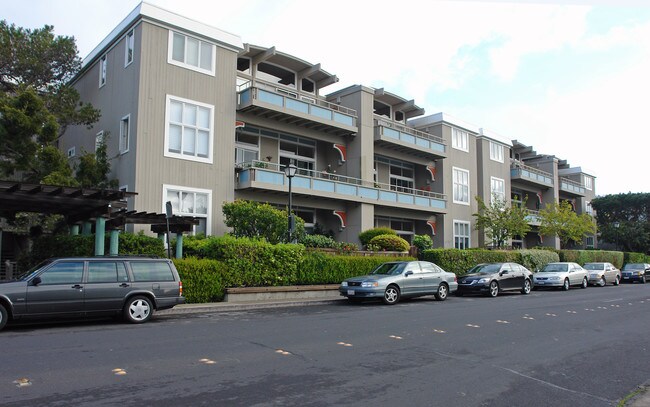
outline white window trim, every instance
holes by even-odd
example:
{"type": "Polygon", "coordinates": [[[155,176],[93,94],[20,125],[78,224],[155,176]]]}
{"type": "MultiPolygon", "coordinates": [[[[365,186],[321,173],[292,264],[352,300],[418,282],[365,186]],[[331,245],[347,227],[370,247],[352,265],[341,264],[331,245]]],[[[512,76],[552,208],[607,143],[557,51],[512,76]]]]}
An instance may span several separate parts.
{"type": "MultiPolygon", "coordinates": [[[[208,189],[204,189],[182,186],[173,185],[169,184],[162,184],[162,198],[161,213],[166,213],[166,208],[167,196],[168,190],[174,190],[184,192],[189,192],[207,194],[208,200],[207,204],[206,225],[206,236],[210,236],[211,234],[212,203],[212,190],[208,189]]],[[[199,217],[204,217],[202,216],[196,216],[199,217]]]]}
{"type": "Polygon", "coordinates": [[[490,159],[497,162],[504,163],[505,150],[504,146],[498,143],[491,141],[490,142],[490,159]],[[499,149],[500,153],[497,157],[493,156],[493,147],[497,147],[499,149]]]}
{"type": "Polygon", "coordinates": [[[452,140],[452,148],[453,148],[460,151],[469,152],[469,133],[468,131],[452,127],[452,132],[451,136],[452,140]],[[454,132],[463,132],[466,136],[466,147],[455,145],[454,140],[454,132]]]}
{"type": "Polygon", "coordinates": [[[490,201],[491,203],[495,193],[493,189],[492,190],[493,182],[494,181],[499,181],[502,183],[503,187],[503,194],[502,198],[503,202],[506,202],[506,189],[505,180],[497,177],[490,177],[490,201]]]}
{"type": "Polygon", "coordinates": [[[135,42],[134,31],[132,28],[125,36],[125,63],[124,67],[126,68],[128,66],[133,63],[133,61],[135,58],[135,42]],[[133,40],[132,57],[130,61],[129,60],[129,38],[133,38],[133,40]]]}
{"type": "Polygon", "coordinates": [[[455,242],[456,244],[456,238],[458,237],[467,238],[467,242],[468,242],[466,249],[472,247],[471,244],[472,230],[471,226],[471,222],[461,220],[453,219],[452,226],[453,244],[454,248],[456,247],[455,242]],[[468,226],[468,230],[469,234],[467,236],[463,235],[457,235],[456,232],[455,224],[463,224],[468,226]]]}
{"type": "Polygon", "coordinates": [[[106,85],[107,79],[107,54],[105,54],[100,58],[99,63],[99,88],[101,88],[106,85]]]}
{"type": "Polygon", "coordinates": [[[67,157],[70,158],[72,158],[76,156],[76,148],[77,147],[73,146],[72,147],[68,149],[67,153],[67,157]]]}
{"type": "Polygon", "coordinates": [[[585,189],[589,190],[593,190],[593,178],[585,175],[584,177],[584,181],[585,189]],[[589,182],[587,181],[588,179],[589,181],[589,182]]]}
{"type": "Polygon", "coordinates": [[[96,154],[98,147],[98,139],[101,138],[100,142],[105,142],[104,135],[104,130],[100,131],[96,134],[95,139],[94,151],[96,154]]]}
{"type": "Polygon", "coordinates": [[[125,115],[127,116],[122,117],[120,121],[120,125],[119,144],[120,154],[124,154],[128,152],[130,143],[131,134],[130,123],[131,125],[130,118],[130,114],[125,115]],[[127,122],[127,131],[126,148],[122,150],[122,140],[123,136],[122,131],[122,123],[126,120],[127,122]]]}
{"type": "Polygon", "coordinates": [[[471,183],[470,174],[469,170],[457,167],[452,167],[452,197],[453,203],[469,206],[471,201],[471,183]],[[455,199],[454,193],[455,185],[453,177],[454,171],[458,171],[467,173],[468,185],[467,183],[468,195],[468,200],[467,202],[463,201],[459,201],[455,199]]]}
{"type": "Polygon", "coordinates": [[[216,68],[216,58],[217,48],[215,44],[193,36],[188,35],[184,33],[171,30],[169,30],[168,43],[168,57],[167,59],[168,63],[174,65],[187,69],[211,76],[215,76],[216,68]],[[212,47],[211,64],[211,69],[207,70],[182,62],[177,61],[172,58],[173,52],[173,37],[175,33],[183,36],[186,38],[192,38],[199,41],[200,43],[204,43],[208,44],[212,47]]]}
{"type": "Polygon", "coordinates": [[[164,157],[176,158],[191,161],[212,164],[213,160],[214,132],[214,106],[209,104],[204,103],[171,95],[166,95],[165,125],[164,144],[164,157]],[[206,158],[185,155],[181,153],[174,153],[169,151],[169,131],[170,109],[170,104],[172,100],[195,105],[207,108],[210,110],[209,119],[210,117],[210,126],[208,152],[208,157],[206,158]]]}

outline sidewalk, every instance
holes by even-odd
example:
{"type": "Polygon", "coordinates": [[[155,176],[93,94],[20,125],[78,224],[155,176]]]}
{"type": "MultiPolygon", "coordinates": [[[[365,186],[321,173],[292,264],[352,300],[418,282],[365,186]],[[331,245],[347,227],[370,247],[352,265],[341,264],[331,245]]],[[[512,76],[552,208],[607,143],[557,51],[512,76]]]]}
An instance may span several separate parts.
{"type": "Polygon", "coordinates": [[[244,302],[217,302],[211,303],[189,304],[178,305],[173,308],[156,312],[156,315],[174,315],[213,312],[224,312],[271,308],[294,307],[317,305],[335,304],[345,301],[344,297],[336,298],[330,297],[326,298],[295,299],[273,300],[267,300],[244,302]]]}
{"type": "Polygon", "coordinates": [[[625,407],[650,407],[650,380],[643,384],[638,386],[639,393],[625,402],[623,405],[625,407]]]}

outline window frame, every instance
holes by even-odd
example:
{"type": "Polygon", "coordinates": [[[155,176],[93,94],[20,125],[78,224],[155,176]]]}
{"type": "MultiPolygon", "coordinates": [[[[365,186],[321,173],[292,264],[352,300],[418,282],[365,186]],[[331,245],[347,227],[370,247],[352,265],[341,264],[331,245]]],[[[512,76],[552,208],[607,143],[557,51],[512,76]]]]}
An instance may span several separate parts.
{"type": "Polygon", "coordinates": [[[130,139],[131,132],[130,129],[130,113],[121,118],[120,123],[119,146],[119,153],[124,154],[129,151],[130,139]],[[123,132],[124,128],[123,125],[126,121],[126,143],[124,149],[123,140],[124,136],[123,132]]]}
{"type": "MultiPolygon", "coordinates": [[[[191,216],[199,218],[205,218],[206,222],[205,235],[210,237],[211,233],[212,205],[212,190],[167,184],[163,184],[162,193],[162,206],[161,210],[164,214],[166,210],[167,195],[169,191],[205,194],[207,195],[207,214],[202,214],[194,212],[188,212],[176,211],[173,213],[183,216],[191,216]]],[[[193,225],[192,235],[196,234],[196,225],[193,225]]],[[[196,202],[196,194],[194,197],[194,202],[196,202]]]]}
{"type": "Polygon", "coordinates": [[[506,201],[506,189],[505,180],[501,178],[491,176],[490,179],[490,201],[491,203],[494,198],[495,194],[495,188],[494,190],[495,183],[501,183],[502,189],[497,195],[499,195],[503,203],[507,202],[506,201]]]}
{"type": "Polygon", "coordinates": [[[456,167],[452,167],[452,197],[453,203],[465,205],[469,206],[470,204],[471,190],[470,171],[462,168],[456,167]],[[467,200],[465,201],[457,199],[457,186],[466,186],[467,190],[467,200]],[[455,175],[456,172],[464,173],[467,174],[467,185],[457,183],[455,175]]]}
{"type": "Polygon", "coordinates": [[[590,191],[593,190],[593,178],[589,176],[585,175],[583,177],[583,183],[585,187],[585,189],[590,190],[590,191]]]}
{"type": "Polygon", "coordinates": [[[493,141],[489,141],[490,147],[490,159],[497,162],[504,163],[505,157],[505,149],[503,145],[495,142],[493,141]]]}
{"type": "Polygon", "coordinates": [[[456,149],[460,151],[469,152],[469,132],[452,126],[452,148],[456,149]],[[459,135],[465,137],[458,137],[459,135]],[[460,145],[459,143],[460,140],[460,145]]]}
{"type": "Polygon", "coordinates": [[[99,66],[99,88],[101,88],[106,85],[107,79],[107,54],[103,54],[100,58],[98,66],[99,66]]]}
{"type": "Polygon", "coordinates": [[[76,146],[71,146],[67,151],[67,158],[72,158],[76,156],[76,146]]]}
{"type": "Polygon", "coordinates": [[[211,76],[215,76],[216,70],[216,55],[217,49],[216,44],[178,31],[169,30],[168,41],[168,51],[167,62],[170,64],[211,76]],[[210,44],[212,52],[211,59],[211,69],[207,70],[198,66],[192,65],[186,62],[187,58],[187,39],[190,38],[198,41],[199,43],[198,50],[199,48],[199,66],[201,58],[200,53],[202,44],[210,44]],[[184,37],[184,51],[183,62],[173,59],[174,37],[174,33],[184,37]]]}
{"type": "Polygon", "coordinates": [[[134,60],[135,54],[134,56],[135,41],[134,32],[134,28],[125,34],[125,68],[131,64],[134,60]]]}
{"type": "Polygon", "coordinates": [[[95,141],[95,146],[94,152],[96,153],[101,143],[105,142],[104,135],[104,131],[102,130],[97,133],[96,132],[95,141]]]}
{"type": "MultiPolygon", "coordinates": [[[[167,96],[166,94],[164,148],[164,157],[174,158],[203,163],[213,164],[214,156],[213,150],[214,148],[214,115],[215,109],[214,105],[204,103],[193,100],[183,98],[168,94],[167,96]],[[183,104],[188,104],[209,109],[209,124],[208,149],[208,157],[202,157],[183,154],[182,149],[182,130],[181,133],[181,153],[172,152],[169,150],[171,110],[170,110],[172,101],[179,102],[183,104]]],[[[181,123],[182,127],[184,128],[185,124],[181,123]]],[[[197,129],[200,127],[196,126],[194,127],[197,129]]]]}
{"type": "Polygon", "coordinates": [[[453,227],[453,234],[454,248],[459,249],[466,249],[471,248],[471,222],[454,219],[452,227],[453,227]],[[467,235],[457,234],[457,225],[463,225],[464,229],[466,226],[467,235]],[[462,244],[459,244],[462,242],[458,239],[463,239],[462,244]],[[465,247],[458,247],[463,246],[465,247]]]}

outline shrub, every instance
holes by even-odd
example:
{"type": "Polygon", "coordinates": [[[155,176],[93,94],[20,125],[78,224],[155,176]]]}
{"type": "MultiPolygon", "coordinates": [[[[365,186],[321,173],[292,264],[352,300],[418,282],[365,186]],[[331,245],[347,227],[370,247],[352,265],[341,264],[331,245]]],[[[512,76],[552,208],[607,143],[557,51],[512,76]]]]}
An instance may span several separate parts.
{"type": "Polygon", "coordinates": [[[542,269],[546,264],[559,261],[559,255],[554,251],[532,249],[528,250],[525,249],[515,252],[515,258],[519,258],[516,260],[512,260],[522,265],[531,271],[535,272],[542,269]]]}
{"type": "Polygon", "coordinates": [[[322,248],[335,248],[337,243],[333,238],[327,236],[321,235],[305,235],[300,241],[305,247],[322,248]]]}
{"type": "Polygon", "coordinates": [[[358,237],[361,242],[364,246],[368,244],[374,237],[381,235],[397,235],[397,233],[392,229],[388,227],[376,227],[378,228],[369,229],[360,233],[358,237]]]}
{"type": "Polygon", "coordinates": [[[224,263],[219,261],[206,259],[199,259],[191,257],[189,258],[173,260],[183,284],[184,293],[187,303],[198,303],[219,301],[223,299],[225,292],[226,282],[228,274],[228,268],[224,263]]]}
{"type": "Polygon", "coordinates": [[[558,250],[560,261],[573,262],[583,265],[589,262],[609,262],[618,268],[623,267],[624,256],[624,252],[595,250],[558,250]]]}
{"type": "Polygon", "coordinates": [[[376,236],[369,241],[368,246],[373,248],[373,250],[400,251],[400,252],[409,251],[410,245],[407,241],[400,237],[395,235],[387,235],[385,234],[376,236]]]}
{"type": "Polygon", "coordinates": [[[432,238],[428,235],[415,235],[413,239],[413,245],[418,248],[419,253],[421,253],[433,247],[433,242],[432,238]]]}
{"type": "Polygon", "coordinates": [[[643,253],[629,252],[624,252],[624,264],[631,263],[650,263],[650,256],[647,255],[643,253]]]}
{"type": "MultiPolygon", "coordinates": [[[[288,215],[287,211],[277,209],[266,203],[242,200],[237,200],[231,203],[224,203],[222,208],[225,224],[233,229],[232,235],[236,237],[263,238],[272,243],[286,242],[288,237],[288,215]]],[[[295,221],[296,219],[293,237],[299,241],[304,234],[304,220],[296,216],[295,221]]]]}
{"type": "Polygon", "coordinates": [[[407,261],[416,259],[405,257],[373,256],[357,256],[329,255],[318,252],[310,252],[304,256],[301,262],[297,278],[298,284],[337,284],[345,279],[350,277],[368,274],[377,266],[386,262],[395,261],[407,261]]]}
{"type": "Polygon", "coordinates": [[[465,274],[470,269],[479,263],[506,262],[511,260],[511,252],[495,250],[475,249],[477,250],[443,249],[432,249],[424,251],[423,259],[434,263],[441,267],[448,272],[452,272],[459,276],[465,274]]]}

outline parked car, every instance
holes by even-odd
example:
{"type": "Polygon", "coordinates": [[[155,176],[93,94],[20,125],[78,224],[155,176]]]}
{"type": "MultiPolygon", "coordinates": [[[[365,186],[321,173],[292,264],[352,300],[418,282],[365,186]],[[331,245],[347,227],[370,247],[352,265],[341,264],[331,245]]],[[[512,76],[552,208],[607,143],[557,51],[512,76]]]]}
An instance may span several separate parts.
{"type": "Polygon", "coordinates": [[[474,266],[467,274],[461,277],[458,282],[458,289],[456,294],[460,296],[472,293],[481,293],[495,298],[500,292],[511,291],[519,291],[523,294],[529,294],[532,287],[532,279],[533,273],[523,266],[516,263],[485,263],[474,266]]]}
{"type": "Polygon", "coordinates": [[[621,280],[621,271],[609,262],[594,262],[584,264],[583,268],[588,271],[588,282],[593,285],[605,286],[608,283],[618,286],[621,280]]]}
{"type": "Polygon", "coordinates": [[[0,283],[0,330],[8,321],[26,318],[35,318],[47,320],[60,317],[77,317],[122,314],[126,320],[132,323],[144,323],[151,318],[155,310],[171,308],[185,301],[182,290],[182,283],[172,262],[167,259],[134,256],[128,257],[60,258],[47,260],[34,268],[17,280],[0,283]]]}
{"type": "Polygon", "coordinates": [[[434,295],[437,300],[444,301],[449,295],[457,290],[457,280],[455,274],[447,272],[433,263],[421,261],[403,261],[401,262],[387,262],[376,267],[370,274],[347,279],[342,282],[339,288],[340,295],[346,297],[352,301],[358,301],[366,299],[381,298],[385,304],[391,305],[395,304],[402,298],[434,295]]]}
{"type": "Polygon", "coordinates": [[[646,276],[650,274],[650,264],[642,263],[628,263],[623,266],[622,271],[622,281],[629,282],[639,281],[641,283],[646,283],[646,276]]]}
{"type": "Polygon", "coordinates": [[[549,263],[541,270],[534,275],[534,289],[541,287],[561,287],[564,291],[569,290],[570,286],[579,286],[584,289],[588,287],[588,280],[587,271],[578,264],[571,262],[556,262],[554,263],[549,263]]]}

